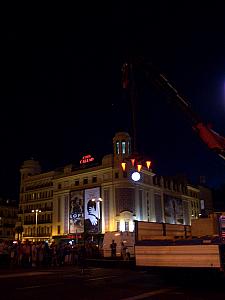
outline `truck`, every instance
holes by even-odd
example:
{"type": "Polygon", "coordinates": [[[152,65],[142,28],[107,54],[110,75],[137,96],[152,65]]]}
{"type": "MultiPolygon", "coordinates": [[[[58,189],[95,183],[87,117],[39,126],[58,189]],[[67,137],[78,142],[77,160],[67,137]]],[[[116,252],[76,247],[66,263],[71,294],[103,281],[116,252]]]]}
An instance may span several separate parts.
{"type": "Polygon", "coordinates": [[[194,219],[191,226],[189,226],[178,224],[158,224],[154,225],[147,222],[136,222],[135,231],[135,258],[137,267],[185,268],[192,268],[213,269],[224,273],[225,267],[225,213],[215,213],[206,218],[194,219]],[[153,236],[149,233],[153,230],[154,226],[158,226],[158,235],[153,236]]]}

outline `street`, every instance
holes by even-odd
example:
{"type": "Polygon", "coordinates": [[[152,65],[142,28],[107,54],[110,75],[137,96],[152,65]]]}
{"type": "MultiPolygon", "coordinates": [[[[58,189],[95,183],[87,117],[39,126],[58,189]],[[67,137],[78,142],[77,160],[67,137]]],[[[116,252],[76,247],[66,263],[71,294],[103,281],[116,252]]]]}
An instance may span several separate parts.
{"type": "Polygon", "coordinates": [[[0,290],[2,299],[43,299],[63,299],[67,298],[78,299],[117,299],[126,300],[149,299],[225,299],[225,291],[224,278],[217,278],[212,274],[205,272],[196,274],[195,272],[185,273],[174,271],[172,272],[163,270],[159,271],[154,269],[150,271],[112,268],[90,267],[84,270],[83,275],[79,267],[68,266],[60,268],[18,270],[13,271],[5,270],[1,270],[0,275],[0,290]]]}

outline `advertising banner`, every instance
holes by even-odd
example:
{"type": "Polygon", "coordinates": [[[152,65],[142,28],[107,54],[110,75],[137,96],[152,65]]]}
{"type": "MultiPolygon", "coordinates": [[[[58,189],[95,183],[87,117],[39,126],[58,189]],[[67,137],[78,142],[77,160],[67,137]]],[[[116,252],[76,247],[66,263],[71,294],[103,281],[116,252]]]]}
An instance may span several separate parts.
{"type": "Polygon", "coordinates": [[[78,190],[80,191],[72,191],[70,194],[70,202],[69,219],[70,233],[80,233],[84,232],[84,199],[83,194],[84,194],[83,190],[78,190]]]}
{"type": "Polygon", "coordinates": [[[101,202],[99,201],[100,195],[100,187],[95,187],[97,188],[86,189],[84,193],[84,200],[85,206],[84,204],[85,221],[86,231],[90,233],[99,233],[101,229],[100,230],[101,214],[101,202]]]}

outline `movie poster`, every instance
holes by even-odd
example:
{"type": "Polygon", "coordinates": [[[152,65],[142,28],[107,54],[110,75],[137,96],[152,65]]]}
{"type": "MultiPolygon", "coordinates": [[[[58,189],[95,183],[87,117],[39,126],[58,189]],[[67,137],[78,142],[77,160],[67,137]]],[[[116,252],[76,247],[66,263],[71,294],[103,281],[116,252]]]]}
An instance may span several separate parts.
{"type": "Polygon", "coordinates": [[[101,218],[101,202],[99,201],[100,195],[100,189],[101,188],[97,187],[96,188],[86,189],[84,194],[85,202],[85,224],[87,232],[92,233],[99,233],[101,230],[100,226],[101,218]]]}
{"type": "Polygon", "coordinates": [[[84,232],[84,201],[83,194],[84,194],[83,190],[79,190],[81,191],[72,191],[70,194],[70,208],[69,219],[70,233],[80,233],[84,232]]]}
{"type": "Polygon", "coordinates": [[[169,195],[164,195],[164,211],[165,221],[166,223],[175,224],[183,224],[184,220],[183,219],[183,207],[182,200],[169,195]]]}

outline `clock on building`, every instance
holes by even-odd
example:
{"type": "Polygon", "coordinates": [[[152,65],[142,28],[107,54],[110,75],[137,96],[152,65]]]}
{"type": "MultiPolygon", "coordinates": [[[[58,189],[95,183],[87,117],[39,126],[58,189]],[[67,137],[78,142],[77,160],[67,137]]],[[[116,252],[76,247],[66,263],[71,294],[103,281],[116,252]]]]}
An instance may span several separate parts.
{"type": "Polygon", "coordinates": [[[140,176],[141,177],[139,172],[133,172],[131,176],[132,180],[136,182],[140,180],[140,176]]]}

